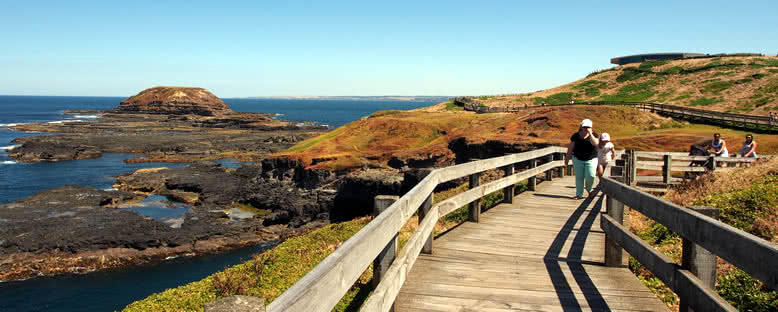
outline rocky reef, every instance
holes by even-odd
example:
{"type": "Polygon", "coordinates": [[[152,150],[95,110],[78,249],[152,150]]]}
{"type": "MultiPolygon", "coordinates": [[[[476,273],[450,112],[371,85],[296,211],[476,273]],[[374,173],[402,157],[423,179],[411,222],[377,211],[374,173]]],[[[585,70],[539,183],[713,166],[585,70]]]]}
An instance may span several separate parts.
{"type": "Polygon", "coordinates": [[[186,115],[217,116],[233,113],[229,106],[219,98],[203,88],[181,87],[171,87],[161,86],[147,89],[120,102],[119,112],[186,115]]]}

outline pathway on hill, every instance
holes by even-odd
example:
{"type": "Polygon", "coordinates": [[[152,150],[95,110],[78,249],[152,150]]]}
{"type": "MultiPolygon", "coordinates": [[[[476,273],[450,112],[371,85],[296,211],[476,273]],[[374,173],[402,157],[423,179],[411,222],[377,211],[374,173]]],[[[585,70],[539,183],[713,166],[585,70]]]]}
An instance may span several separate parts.
{"type": "Polygon", "coordinates": [[[599,226],[600,214],[604,207],[604,199],[598,192],[591,199],[574,200],[569,197],[574,193],[574,176],[540,184],[535,192],[524,192],[514,199],[514,204],[501,204],[482,214],[479,223],[467,222],[434,240],[433,255],[420,255],[396,300],[396,311],[593,311],[667,311],[667,307],[626,268],[605,268],[603,257],[604,235],[599,226]]]}

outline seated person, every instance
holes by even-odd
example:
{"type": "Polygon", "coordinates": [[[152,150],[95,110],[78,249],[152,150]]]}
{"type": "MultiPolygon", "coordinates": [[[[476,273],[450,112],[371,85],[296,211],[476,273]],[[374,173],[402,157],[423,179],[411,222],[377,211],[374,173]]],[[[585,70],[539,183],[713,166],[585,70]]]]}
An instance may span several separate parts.
{"type": "Polygon", "coordinates": [[[753,136],[751,134],[747,134],[745,137],[745,142],[744,142],[742,147],[739,149],[738,153],[739,153],[741,157],[755,157],[757,156],[756,151],[757,143],[753,140],[753,136]]]}

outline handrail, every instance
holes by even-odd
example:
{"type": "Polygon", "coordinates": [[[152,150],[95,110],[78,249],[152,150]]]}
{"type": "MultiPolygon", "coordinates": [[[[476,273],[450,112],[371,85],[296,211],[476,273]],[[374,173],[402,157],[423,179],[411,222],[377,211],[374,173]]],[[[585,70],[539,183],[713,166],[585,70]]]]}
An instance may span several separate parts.
{"type": "Polygon", "coordinates": [[[736,165],[741,164],[750,164],[762,160],[774,157],[773,155],[761,155],[757,157],[730,157],[708,156],[688,156],[688,153],[670,152],[647,152],[630,150],[626,155],[633,158],[625,162],[629,168],[628,171],[632,173],[627,181],[628,185],[637,185],[640,183],[646,183],[650,186],[643,185],[642,189],[654,192],[665,192],[667,186],[680,182],[695,176],[687,173],[702,173],[710,171],[720,170],[722,168],[717,168],[719,163],[727,163],[736,165]],[[660,172],[657,174],[639,175],[634,169],[650,170],[660,172]],[[684,172],[684,177],[673,177],[671,172],[684,172]]]}
{"type": "Polygon", "coordinates": [[[393,240],[395,236],[420,207],[420,224],[410,240],[399,254],[372,294],[363,305],[362,309],[368,311],[389,311],[405,279],[418,255],[429,242],[429,238],[438,219],[461,206],[475,201],[489,193],[510,187],[524,179],[531,178],[540,173],[564,166],[564,160],[553,160],[554,156],[566,152],[566,148],[553,146],[538,150],[481,160],[433,170],[418,184],[369,223],[361,230],[346,241],[312,270],[272,302],[267,308],[268,312],[289,311],[330,311],[384,248],[393,240]],[[478,186],[432,206],[432,193],[438,184],[468,176],[478,175],[482,171],[508,167],[513,168],[516,163],[530,161],[530,169],[478,186]],[[534,166],[539,159],[546,163],[539,166],[534,166]]]}
{"type": "Polygon", "coordinates": [[[616,249],[606,247],[606,259],[613,258],[620,260],[621,247],[629,253],[674,291],[696,311],[736,311],[712,289],[705,285],[685,267],[680,266],[654,249],[628,230],[619,219],[622,211],[611,208],[625,205],[662,224],[685,239],[704,248],[765,283],[775,290],[778,286],[778,248],[755,236],[692,210],[681,207],[606,177],[600,180],[600,188],[607,197],[608,215],[601,216],[601,226],[606,235],[606,244],[610,241],[617,245],[616,249]],[[608,253],[616,253],[618,256],[609,256],[608,253]]]}

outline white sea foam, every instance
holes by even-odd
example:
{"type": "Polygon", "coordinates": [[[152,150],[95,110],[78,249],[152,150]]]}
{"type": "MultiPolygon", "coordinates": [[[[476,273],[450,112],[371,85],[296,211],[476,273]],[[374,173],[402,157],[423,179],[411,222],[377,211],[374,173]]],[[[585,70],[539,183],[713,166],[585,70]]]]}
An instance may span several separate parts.
{"type": "Polygon", "coordinates": [[[63,124],[67,122],[83,122],[83,120],[79,119],[74,119],[70,120],[65,120],[53,121],[47,123],[49,124],[63,124]]]}
{"type": "Polygon", "coordinates": [[[99,117],[98,115],[73,115],[73,118],[88,119],[95,119],[99,117]]]}
{"type": "Polygon", "coordinates": [[[17,162],[15,161],[3,161],[1,162],[0,163],[0,164],[4,165],[17,164],[17,162]]]}
{"type": "Polygon", "coordinates": [[[0,127],[12,127],[24,124],[25,123],[9,123],[5,124],[0,124],[0,127]]]}
{"type": "Polygon", "coordinates": [[[102,190],[106,191],[118,191],[118,189],[114,188],[107,188],[102,190]]]}
{"type": "Polygon", "coordinates": [[[5,151],[11,151],[21,146],[22,145],[10,145],[12,146],[8,146],[0,147],[0,150],[5,151]]]}

